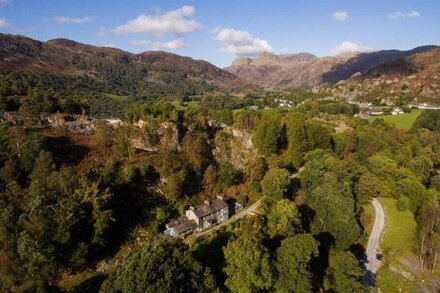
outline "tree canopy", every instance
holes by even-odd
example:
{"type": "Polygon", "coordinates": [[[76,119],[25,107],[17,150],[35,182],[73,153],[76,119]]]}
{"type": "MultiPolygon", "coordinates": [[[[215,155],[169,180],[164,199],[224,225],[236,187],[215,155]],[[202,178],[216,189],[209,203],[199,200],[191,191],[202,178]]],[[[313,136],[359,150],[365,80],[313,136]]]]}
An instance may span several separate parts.
{"type": "Polygon", "coordinates": [[[190,251],[184,245],[174,241],[165,240],[149,244],[137,251],[130,253],[123,261],[121,265],[115,272],[111,273],[107,280],[102,285],[100,292],[214,292],[216,289],[215,281],[209,270],[205,268],[195,260],[190,251]]]}

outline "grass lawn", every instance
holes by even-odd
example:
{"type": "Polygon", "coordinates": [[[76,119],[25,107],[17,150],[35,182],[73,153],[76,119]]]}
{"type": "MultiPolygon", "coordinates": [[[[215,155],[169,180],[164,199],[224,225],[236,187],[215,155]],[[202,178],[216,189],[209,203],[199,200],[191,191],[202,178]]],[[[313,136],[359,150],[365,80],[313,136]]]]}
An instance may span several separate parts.
{"type": "Polygon", "coordinates": [[[380,245],[383,252],[392,254],[394,256],[401,256],[412,252],[416,237],[416,222],[413,215],[410,211],[399,212],[395,205],[396,200],[389,198],[381,198],[380,201],[385,211],[385,227],[381,245],[380,245]]]}
{"type": "Polygon", "coordinates": [[[198,101],[189,101],[186,106],[183,106],[180,101],[175,101],[171,102],[176,108],[178,110],[192,109],[196,109],[198,106],[200,102],[198,101]]]}
{"type": "Polygon", "coordinates": [[[370,123],[376,119],[382,118],[383,119],[390,124],[394,125],[398,128],[408,130],[411,128],[417,118],[423,111],[424,110],[416,109],[410,113],[406,113],[398,115],[384,115],[372,117],[369,118],[370,123]]]}
{"type": "Polygon", "coordinates": [[[376,282],[383,292],[414,292],[416,287],[417,277],[412,274],[414,280],[406,279],[402,274],[394,272],[401,270],[407,272],[411,272],[410,268],[404,266],[398,261],[402,258],[411,254],[416,240],[416,222],[411,211],[399,212],[395,206],[396,199],[385,198],[381,198],[380,201],[385,211],[385,227],[380,245],[380,248],[384,256],[382,266],[377,273],[376,282]]]}
{"type": "Polygon", "coordinates": [[[365,220],[368,220],[368,223],[363,223],[366,224],[365,227],[365,228],[369,235],[374,225],[374,221],[375,213],[374,208],[372,203],[369,203],[363,206],[363,215],[365,218],[365,220]]]}

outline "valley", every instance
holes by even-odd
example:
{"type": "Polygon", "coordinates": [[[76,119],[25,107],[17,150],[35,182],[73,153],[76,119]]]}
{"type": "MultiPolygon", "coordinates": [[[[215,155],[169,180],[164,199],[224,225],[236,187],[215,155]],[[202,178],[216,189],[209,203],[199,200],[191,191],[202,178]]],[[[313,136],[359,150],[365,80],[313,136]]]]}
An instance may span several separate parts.
{"type": "MultiPolygon", "coordinates": [[[[440,199],[440,48],[429,45],[407,50],[364,50],[319,57],[311,53],[275,54],[269,45],[245,32],[222,28],[213,32],[217,41],[230,43],[222,51],[250,50],[257,46],[265,47],[251,56],[240,54],[232,64],[223,69],[205,61],[157,50],[134,53],[115,48],[86,44],[63,38],[40,41],[20,35],[0,33],[0,264],[0,292],[369,292],[436,292],[439,287],[438,271],[440,199]],[[243,35],[252,45],[244,45],[235,39],[243,35]]],[[[157,18],[145,16],[109,31],[115,36],[139,23],[162,17],[159,11],[157,18]]],[[[165,19],[192,16],[193,8],[186,6],[164,15],[165,19]]],[[[157,41],[150,44],[159,50],[165,45],[157,41]]],[[[166,42],[166,46],[182,45],[181,41],[166,42]]],[[[194,28],[203,29],[190,21],[194,28]]]]}

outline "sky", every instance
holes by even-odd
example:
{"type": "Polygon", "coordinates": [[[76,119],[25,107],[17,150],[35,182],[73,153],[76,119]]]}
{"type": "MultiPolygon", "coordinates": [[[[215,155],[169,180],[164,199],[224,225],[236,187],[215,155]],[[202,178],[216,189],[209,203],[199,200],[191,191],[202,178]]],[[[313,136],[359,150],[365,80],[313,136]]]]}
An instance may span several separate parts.
{"type": "Polygon", "coordinates": [[[151,50],[162,50],[198,59],[206,60],[220,67],[228,66],[238,56],[253,57],[262,52],[285,53],[310,52],[318,56],[325,56],[357,51],[371,51],[385,49],[398,49],[405,50],[424,45],[440,45],[440,1],[436,0],[273,0],[200,0],[196,1],[148,0],[0,0],[0,32],[24,35],[34,39],[45,41],[56,38],[66,38],[92,45],[114,47],[135,53],[151,50]]]}

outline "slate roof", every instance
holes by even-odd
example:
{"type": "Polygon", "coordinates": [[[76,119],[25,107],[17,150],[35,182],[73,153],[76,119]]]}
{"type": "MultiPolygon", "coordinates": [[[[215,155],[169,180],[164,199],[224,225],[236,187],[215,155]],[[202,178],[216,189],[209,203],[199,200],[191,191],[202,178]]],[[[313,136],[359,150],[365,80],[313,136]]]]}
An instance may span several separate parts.
{"type": "Polygon", "coordinates": [[[209,215],[217,212],[229,206],[227,204],[224,200],[218,198],[214,200],[209,204],[210,205],[204,204],[195,209],[194,212],[198,218],[203,218],[209,215]]]}
{"type": "Polygon", "coordinates": [[[178,234],[181,234],[190,230],[193,230],[197,228],[198,227],[197,223],[193,220],[187,220],[187,221],[182,223],[178,225],[173,227],[174,231],[178,234]]]}
{"type": "Polygon", "coordinates": [[[176,219],[171,220],[167,225],[166,223],[167,228],[172,228],[181,224],[189,220],[185,215],[184,217],[183,217],[176,219]]]}

